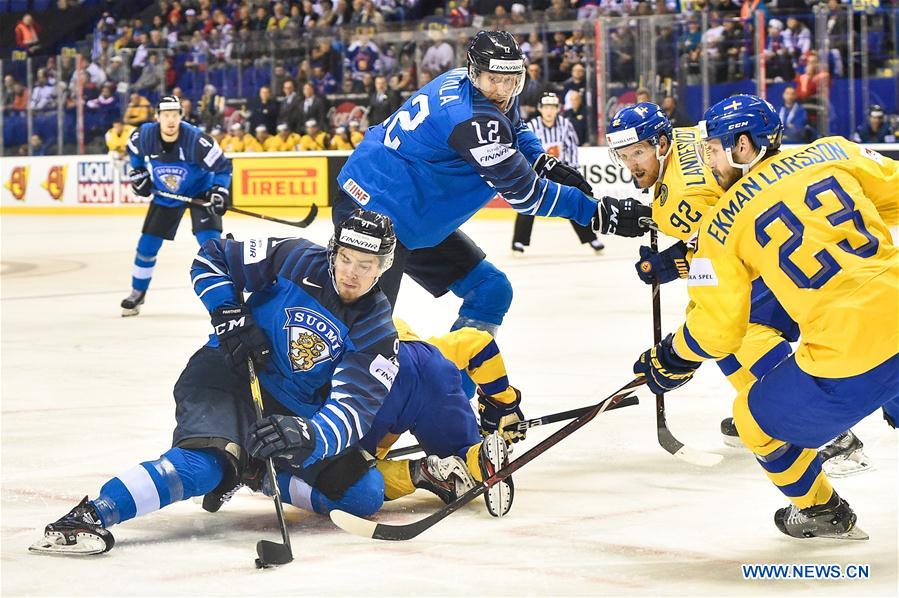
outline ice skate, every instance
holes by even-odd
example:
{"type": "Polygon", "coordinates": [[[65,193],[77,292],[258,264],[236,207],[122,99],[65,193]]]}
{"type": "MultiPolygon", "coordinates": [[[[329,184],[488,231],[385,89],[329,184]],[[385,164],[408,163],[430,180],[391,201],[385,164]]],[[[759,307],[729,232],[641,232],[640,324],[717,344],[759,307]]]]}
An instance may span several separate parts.
{"type": "Polygon", "coordinates": [[[850,430],[842,434],[819,450],[823,468],[826,474],[830,477],[838,478],[850,476],[872,468],[871,462],[863,450],[863,442],[850,430]]]}
{"type": "Polygon", "coordinates": [[[514,242],[512,245],[512,256],[517,258],[524,256],[525,246],[522,242],[514,242]]]}
{"type": "Polygon", "coordinates": [[[427,457],[410,462],[410,470],[412,481],[416,488],[425,489],[435,494],[448,504],[472,488],[477,483],[460,457],[454,456],[443,458],[432,455],[427,457]]]}
{"type": "MultiPolygon", "coordinates": [[[[479,454],[479,463],[484,481],[493,476],[495,472],[507,465],[509,461],[508,450],[505,440],[497,431],[485,437],[482,441],[479,454]]],[[[514,497],[514,486],[511,476],[490,487],[484,495],[488,512],[495,517],[501,517],[507,514],[511,507],[514,497]]]]}
{"type": "Polygon", "coordinates": [[[739,437],[733,418],[726,418],[721,421],[720,428],[724,444],[727,446],[734,448],[742,448],[743,446],[742,442],[739,437]]]}
{"type": "Polygon", "coordinates": [[[110,532],[104,528],[95,508],[86,495],[83,500],[73,509],[57,521],[46,526],[43,538],[28,549],[34,552],[45,554],[81,556],[99,554],[109,551],[114,545],[114,538],[110,532]]]}
{"type": "Polygon", "coordinates": [[[591,247],[596,255],[601,255],[605,247],[604,243],[601,240],[597,239],[589,242],[590,247],[591,247]]]}
{"type": "Polygon", "coordinates": [[[140,306],[145,302],[146,291],[140,291],[133,288],[131,294],[121,302],[122,313],[122,317],[137,316],[140,312],[140,306]]]}
{"type": "Polygon", "coordinates": [[[857,518],[847,502],[843,500],[834,492],[830,500],[823,505],[815,506],[800,510],[794,505],[779,509],[775,513],[774,520],[775,524],[782,533],[797,538],[824,538],[858,540],[867,540],[870,536],[855,525],[857,518]]]}

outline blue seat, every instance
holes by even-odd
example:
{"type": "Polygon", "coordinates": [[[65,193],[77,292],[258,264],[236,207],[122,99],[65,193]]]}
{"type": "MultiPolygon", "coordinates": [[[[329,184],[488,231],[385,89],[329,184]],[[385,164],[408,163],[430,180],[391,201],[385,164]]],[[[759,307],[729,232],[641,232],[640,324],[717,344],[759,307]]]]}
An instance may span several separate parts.
{"type": "Polygon", "coordinates": [[[27,12],[29,9],[29,0],[10,0],[10,12],[27,12]]]}
{"type": "Polygon", "coordinates": [[[10,4],[9,0],[0,0],[0,14],[2,14],[10,12],[10,4]]]}
{"type": "Polygon", "coordinates": [[[38,13],[40,12],[44,12],[50,9],[51,5],[51,0],[32,0],[32,12],[38,13]]]}

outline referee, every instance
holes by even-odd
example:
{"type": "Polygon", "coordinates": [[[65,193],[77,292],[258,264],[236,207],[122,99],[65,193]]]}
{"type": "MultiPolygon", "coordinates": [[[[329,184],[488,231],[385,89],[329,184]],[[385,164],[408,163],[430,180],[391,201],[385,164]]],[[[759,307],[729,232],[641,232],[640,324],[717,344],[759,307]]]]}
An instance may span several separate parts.
{"type": "MultiPolygon", "coordinates": [[[[553,93],[545,93],[538,103],[539,116],[528,122],[528,126],[541,142],[546,153],[575,168],[578,166],[578,137],[570,121],[559,115],[560,109],[559,98],[553,93]]],[[[516,218],[513,235],[512,249],[514,255],[520,255],[530,243],[531,234],[535,217],[518,213],[516,218]]],[[[582,244],[589,243],[594,252],[598,253],[605,247],[590,228],[571,220],[570,222],[582,244]]]]}

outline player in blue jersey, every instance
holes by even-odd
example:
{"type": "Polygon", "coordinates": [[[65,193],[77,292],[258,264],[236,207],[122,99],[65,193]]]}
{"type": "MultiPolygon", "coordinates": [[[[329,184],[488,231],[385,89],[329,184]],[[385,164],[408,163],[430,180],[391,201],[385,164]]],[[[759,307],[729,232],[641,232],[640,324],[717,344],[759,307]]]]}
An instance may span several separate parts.
{"type": "Polygon", "coordinates": [[[382,279],[381,285],[390,302],[394,304],[404,272],[437,298],[449,291],[464,299],[454,328],[468,325],[495,333],[511,303],[513,289],[505,275],[486,260],[484,252],[458,228],[499,193],[518,213],[569,218],[603,233],[615,232],[627,236],[643,233],[638,217],[649,216],[649,209],[632,200],[603,199],[598,202],[591,197],[591,187],[577,171],[546,157],[541,143],[520,119],[518,96],[524,86],[525,60],[513,34],[483,31],[474,36],[468,45],[468,66],[444,72],[414,94],[390,118],[370,128],[337,177],[342,191],[335,200],[334,215],[335,221],[359,206],[389,216],[395,224],[398,242],[394,266],[382,279]]]}
{"type": "Polygon", "coordinates": [[[94,554],[111,550],[114,541],[108,527],[190,497],[205,495],[204,508],[214,512],[240,482],[251,457],[259,460],[274,456],[277,469],[290,475],[291,497],[301,496],[307,509],[325,513],[336,507],[361,516],[378,511],[383,500],[383,477],[351,448],[367,433],[397,374],[397,334],[391,319],[389,303],[376,285],[379,277],[391,264],[396,241],[388,218],[360,210],[338,225],[328,249],[299,238],[207,241],[195,259],[191,272],[195,291],[210,312],[214,331],[208,343],[193,355],[175,385],[176,421],[172,447],[156,460],[144,462],[103,485],[97,498],[84,500],[65,516],[45,528],[45,536],[31,548],[39,553],[94,554]],[[265,417],[257,422],[251,400],[247,364],[248,356],[256,363],[265,406],[265,417]],[[245,304],[241,300],[244,291],[252,292],[245,304]]]}
{"type": "Polygon", "coordinates": [[[225,212],[230,196],[232,166],[215,140],[194,126],[182,121],[182,105],[177,96],[164,96],[157,105],[157,122],[144,124],[132,133],[127,146],[131,167],[129,176],[134,193],[139,196],[152,197],[137,247],[132,276],[132,292],[121,304],[123,317],[138,315],[141,306],[144,302],[163,240],[173,240],[185,209],[190,209],[193,233],[201,247],[206,240],[220,237],[222,229],[221,217],[225,212]],[[207,208],[160,196],[156,192],[160,190],[188,197],[201,198],[209,204],[207,208]]]}

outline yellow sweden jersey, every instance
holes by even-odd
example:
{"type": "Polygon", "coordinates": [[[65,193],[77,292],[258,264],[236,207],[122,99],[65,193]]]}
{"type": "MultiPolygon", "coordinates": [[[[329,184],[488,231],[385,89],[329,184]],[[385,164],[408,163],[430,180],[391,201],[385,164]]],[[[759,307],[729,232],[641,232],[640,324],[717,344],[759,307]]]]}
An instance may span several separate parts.
{"type": "Polygon", "coordinates": [[[276,151],[280,152],[287,151],[295,151],[300,141],[300,136],[295,133],[290,133],[285,139],[278,135],[267,138],[264,150],[267,151],[276,151]]]}
{"type": "Polygon", "coordinates": [[[226,135],[222,140],[220,145],[225,152],[262,152],[262,147],[256,139],[247,132],[239,136],[226,135]]]}
{"type": "Polygon", "coordinates": [[[132,132],[134,131],[135,127],[130,125],[124,125],[120,134],[117,136],[111,127],[105,134],[105,139],[108,151],[115,151],[124,154],[126,150],[126,146],[132,132]]]}
{"type": "Polygon", "coordinates": [[[828,379],[860,375],[899,353],[899,253],[881,214],[895,218],[899,196],[899,163],[839,137],[829,137],[766,159],[727,191],[700,222],[698,247],[692,261],[688,283],[691,302],[686,323],[674,338],[676,352],[688,359],[716,358],[736,351],[744,335],[750,307],[750,282],[760,275],[799,327],[802,337],[795,357],[803,372],[828,379]]]}
{"type": "Polygon", "coordinates": [[[699,222],[706,211],[715,204],[723,192],[711,172],[703,163],[698,150],[699,134],[699,127],[679,127],[672,130],[673,145],[666,160],[664,173],[661,181],[655,187],[652,207],[653,219],[658,225],[661,232],[684,241],[690,239],[697,231],[699,222]]]}

